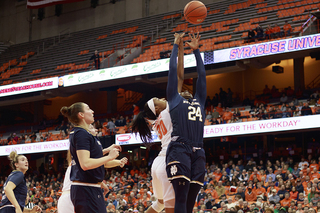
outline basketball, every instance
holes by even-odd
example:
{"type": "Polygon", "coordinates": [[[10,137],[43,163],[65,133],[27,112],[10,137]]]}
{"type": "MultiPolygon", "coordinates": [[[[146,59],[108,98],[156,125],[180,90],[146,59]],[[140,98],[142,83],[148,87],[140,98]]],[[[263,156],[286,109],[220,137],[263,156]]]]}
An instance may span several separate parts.
{"type": "Polygon", "coordinates": [[[185,6],[184,11],[184,16],[187,22],[194,24],[199,24],[203,22],[207,15],[207,9],[205,5],[202,2],[198,1],[191,1],[185,6]]]}

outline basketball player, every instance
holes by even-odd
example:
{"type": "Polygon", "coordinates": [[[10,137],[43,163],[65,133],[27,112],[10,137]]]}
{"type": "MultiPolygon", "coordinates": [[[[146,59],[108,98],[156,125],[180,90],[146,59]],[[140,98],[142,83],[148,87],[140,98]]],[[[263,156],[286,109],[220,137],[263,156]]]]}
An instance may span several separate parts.
{"type": "Polygon", "coordinates": [[[195,202],[196,197],[204,181],[205,171],[205,153],[203,147],[203,134],[205,114],[204,109],[206,97],[206,75],[204,66],[199,49],[199,42],[200,38],[199,33],[197,35],[193,34],[189,34],[191,41],[186,44],[192,49],[196,59],[198,76],[196,87],[196,93],[194,98],[185,99],[177,92],[177,59],[178,45],[180,41],[180,37],[175,37],[174,45],[170,59],[169,72],[167,88],[167,96],[173,128],[171,141],[167,149],[166,162],[166,168],[168,177],[172,184],[175,192],[175,213],[191,213],[195,202]]]}
{"type": "MultiPolygon", "coordinates": [[[[166,169],[165,158],[168,145],[171,141],[172,125],[169,111],[169,107],[167,103],[164,99],[152,98],[146,103],[144,107],[144,111],[139,113],[137,117],[133,122],[132,127],[132,131],[135,133],[139,133],[141,139],[144,143],[148,143],[152,141],[152,134],[148,124],[146,120],[153,121],[152,128],[158,135],[161,141],[161,146],[162,148],[159,154],[153,162],[151,170],[152,178],[152,183],[154,194],[157,199],[158,200],[151,205],[145,213],[156,213],[160,212],[165,208],[166,213],[174,213],[174,192],[172,185],[169,181],[166,173],[166,169]]],[[[180,39],[179,47],[178,64],[178,90],[180,93],[183,83],[184,75],[183,64],[184,50],[183,45],[183,41],[184,40],[180,39]]],[[[184,33],[179,35],[176,32],[175,37],[183,37],[184,33]]]]}
{"type": "MultiPolygon", "coordinates": [[[[61,213],[73,213],[74,211],[74,207],[70,197],[70,193],[71,183],[70,179],[71,165],[71,155],[69,150],[67,156],[68,165],[69,165],[66,171],[64,180],[63,185],[62,194],[58,201],[58,206],[57,204],[58,212],[61,213]]],[[[122,168],[127,162],[127,158],[122,158],[121,160],[117,160],[109,161],[106,165],[105,163],[105,168],[110,168],[112,167],[108,167],[108,164],[118,165],[122,168]]],[[[89,130],[92,135],[95,136],[96,140],[98,140],[96,137],[98,129],[97,131],[92,124],[89,125],[89,130]]],[[[108,187],[102,182],[101,183],[101,188],[104,189],[104,195],[109,191],[108,187]]]]}
{"type": "Polygon", "coordinates": [[[12,151],[9,156],[11,166],[13,170],[8,177],[4,185],[4,189],[2,193],[2,199],[0,205],[0,213],[16,213],[29,212],[33,213],[40,212],[43,210],[39,206],[35,206],[31,209],[25,208],[25,203],[27,196],[28,188],[27,190],[26,181],[24,175],[28,169],[28,162],[27,158],[23,155],[18,155],[16,151],[12,151]]]}
{"type": "Polygon", "coordinates": [[[72,181],[71,188],[71,199],[74,206],[74,211],[77,213],[86,213],[90,212],[101,213],[106,213],[106,210],[103,193],[101,187],[101,183],[103,180],[105,173],[104,165],[108,162],[113,160],[119,155],[120,147],[115,146],[108,150],[103,150],[101,145],[89,131],[89,125],[94,122],[93,112],[87,104],[79,102],[67,107],[62,107],[60,111],[75,126],[71,132],[69,137],[70,145],[70,151],[72,158],[72,163],[70,175],[70,180],[72,181]],[[105,157],[103,151],[110,153],[105,157]]]}

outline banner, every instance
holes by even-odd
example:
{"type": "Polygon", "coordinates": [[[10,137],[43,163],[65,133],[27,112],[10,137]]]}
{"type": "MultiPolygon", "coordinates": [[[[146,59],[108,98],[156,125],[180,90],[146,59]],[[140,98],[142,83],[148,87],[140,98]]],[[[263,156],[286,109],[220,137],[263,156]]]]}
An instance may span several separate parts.
{"type": "MultiPolygon", "coordinates": [[[[121,66],[91,71],[63,76],[63,84],[65,87],[78,85],[102,81],[111,80],[122,78],[148,74],[166,71],[170,70],[169,69],[169,64],[170,58],[165,58],[167,59],[163,59],[152,61],[140,63],[121,66]]],[[[193,54],[184,56],[184,68],[195,67],[196,65],[196,60],[193,54]]],[[[201,53],[202,59],[203,57],[203,53],[201,53]]]]}
{"type": "Polygon", "coordinates": [[[7,85],[3,86],[0,86],[0,97],[8,96],[13,95],[21,94],[26,93],[39,91],[53,89],[58,88],[58,77],[52,77],[54,78],[49,78],[38,80],[25,82],[14,84],[7,85]]]}
{"type": "Polygon", "coordinates": [[[266,56],[283,53],[285,53],[303,50],[311,49],[320,47],[320,34],[309,35],[305,36],[279,40],[268,42],[232,48],[217,50],[213,52],[213,60],[212,58],[213,63],[218,63],[236,60],[240,60],[245,59],[257,57],[266,56]]]}
{"type": "Polygon", "coordinates": [[[68,150],[69,148],[69,140],[61,140],[57,141],[41,142],[24,144],[12,145],[0,146],[0,156],[7,156],[9,155],[11,151],[16,150],[18,154],[30,154],[34,153],[51,152],[68,150]]]}
{"type": "Polygon", "coordinates": [[[85,0],[27,0],[27,8],[30,9],[36,9],[44,7],[46,7],[57,4],[62,4],[76,2],[83,1],[85,0]]]}
{"type": "MultiPolygon", "coordinates": [[[[304,116],[277,119],[263,120],[247,122],[243,122],[235,123],[214,125],[204,126],[204,138],[222,137],[240,135],[265,133],[285,131],[289,131],[307,129],[316,128],[320,128],[320,115],[312,115],[308,116],[304,116]]],[[[137,137],[133,134],[130,133],[126,134],[120,134],[116,135],[116,139],[115,143],[119,145],[127,145],[138,144],[142,143],[138,135],[137,137]]],[[[160,142],[160,140],[155,132],[152,132],[153,142],[160,142]]]]}

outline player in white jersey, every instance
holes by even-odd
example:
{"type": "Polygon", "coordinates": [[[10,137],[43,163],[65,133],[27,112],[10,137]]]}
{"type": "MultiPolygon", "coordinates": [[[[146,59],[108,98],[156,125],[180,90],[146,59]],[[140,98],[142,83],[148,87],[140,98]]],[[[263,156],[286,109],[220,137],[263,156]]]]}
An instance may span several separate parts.
{"type": "Polygon", "coordinates": [[[68,165],[69,165],[66,171],[65,176],[63,183],[62,194],[58,201],[57,208],[59,213],[73,213],[74,211],[74,207],[70,197],[70,193],[71,183],[70,177],[71,167],[71,160],[70,151],[68,151],[67,158],[68,165]]]}
{"type": "MultiPolygon", "coordinates": [[[[72,182],[70,179],[71,165],[71,156],[70,151],[68,151],[67,158],[68,165],[69,165],[66,171],[64,181],[63,183],[62,194],[58,201],[57,207],[58,213],[73,213],[75,212],[73,204],[71,200],[70,194],[70,190],[72,182]]],[[[110,168],[118,166],[123,167],[127,162],[127,158],[125,157],[120,160],[115,160],[108,162],[105,166],[105,168],[110,168]]],[[[94,128],[92,124],[90,124],[89,127],[90,133],[95,136],[97,135],[98,130],[94,128]]],[[[101,182],[101,186],[104,190],[104,195],[109,191],[108,186],[101,182]]],[[[103,150],[104,154],[105,153],[109,152],[106,150],[111,148],[111,147],[108,148],[103,150]]]]}
{"type": "MultiPolygon", "coordinates": [[[[152,134],[149,126],[148,121],[152,123],[152,129],[156,132],[160,139],[162,148],[160,152],[153,162],[151,170],[152,179],[152,183],[154,194],[157,199],[145,213],[156,213],[160,212],[165,208],[166,213],[173,213],[175,203],[174,190],[171,183],[169,182],[166,171],[166,153],[168,145],[171,141],[172,125],[169,109],[166,99],[152,98],[144,105],[144,111],[140,112],[132,124],[132,131],[135,133],[139,133],[141,139],[144,143],[148,143],[152,141],[152,134]]],[[[181,92],[184,78],[183,59],[184,55],[183,38],[179,44],[178,65],[178,91],[181,92]]],[[[185,92],[180,95],[185,94],[185,97],[189,98],[191,93],[185,92]]],[[[176,34],[175,36],[183,37],[184,33],[182,34],[176,34]]]]}

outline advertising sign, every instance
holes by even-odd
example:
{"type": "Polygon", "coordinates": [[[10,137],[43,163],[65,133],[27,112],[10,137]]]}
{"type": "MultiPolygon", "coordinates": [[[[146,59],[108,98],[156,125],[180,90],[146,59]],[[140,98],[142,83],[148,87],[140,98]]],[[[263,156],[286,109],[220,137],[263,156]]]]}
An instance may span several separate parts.
{"type": "Polygon", "coordinates": [[[0,97],[8,96],[13,95],[21,94],[26,93],[39,91],[53,89],[58,88],[58,77],[52,77],[54,78],[49,78],[32,81],[25,82],[14,84],[0,86],[0,97]]]}
{"type": "Polygon", "coordinates": [[[213,63],[218,63],[230,61],[237,60],[247,59],[256,57],[267,56],[276,54],[285,53],[303,50],[311,49],[320,47],[320,34],[309,35],[305,36],[279,40],[269,42],[261,43],[250,45],[231,48],[213,51],[213,63]]]}
{"type": "MultiPolygon", "coordinates": [[[[139,75],[143,75],[160,72],[167,71],[169,70],[169,64],[170,58],[165,58],[167,59],[163,59],[152,61],[146,62],[115,67],[91,71],[63,76],[63,83],[65,87],[78,85],[102,81],[111,80],[122,78],[135,76],[139,75]]],[[[193,54],[184,56],[184,67],[187,68],[196,66],[196,60],[193,54]]],[[[201,53],[202,59],[203,57],[203,53],[201,53]]]]}
{"type": "MultiPolygon", "coordinates": [[[[274,132],[287,131],[307,129],[316,128],[320,128],[320,115],[312,115],[310,116],[305,116],[285,118],[277,119],[263,120],[247,122],[243,122],[226,124],[212,125],[204,126],[204,138],[209,138],[230,136],[252,134],[267,133],[274,132]]],[[[128,133],[126,134],[120,134],[116,135],[116,144],[123,145],[127,145],[138,144],[142,143],[138,135],[137,138],[134,134],[128,133]]],[[[153,140],[155,142],[160,142],[159,138],[155,132],[152,132],[153,140]]]]}

